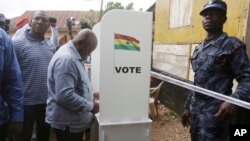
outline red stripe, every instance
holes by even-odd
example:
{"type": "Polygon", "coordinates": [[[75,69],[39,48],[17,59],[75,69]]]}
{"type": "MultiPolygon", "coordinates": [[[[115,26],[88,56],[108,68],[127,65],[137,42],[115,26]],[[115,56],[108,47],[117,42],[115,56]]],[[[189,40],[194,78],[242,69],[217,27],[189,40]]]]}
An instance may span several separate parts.
{"type": "Polygon", "coordinates": [[[231,55],[232,55],[242,47],[243,46],[239,46],[235,48],[235,50],[234,48],[230,54],[231,55]]]}
{"type": "Polygon", "coordinates": [[[120,34],[116,34],[115,32],[115,39],[125,39],[123,40],[133,41],[139,44],[139,40],[138,40],[133,37],[125,35],[120,34]]]}
{"type": "Polygon", "coordinates": [[[25,24],[29,23],[29,19],[28,18],[24,18],[20,20],[16,23],[16,27],[18,28],[22,28],[25,24]]]}

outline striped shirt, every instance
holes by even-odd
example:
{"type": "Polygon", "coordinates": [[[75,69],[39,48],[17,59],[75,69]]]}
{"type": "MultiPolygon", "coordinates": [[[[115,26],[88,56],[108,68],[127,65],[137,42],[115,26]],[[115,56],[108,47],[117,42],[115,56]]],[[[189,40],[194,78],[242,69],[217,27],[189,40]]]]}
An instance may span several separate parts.
{"type": "Polygon", "coordinates": [[[28,105],[45,104],[47,99],[48,94],[47,85],[47,71],[48,65],[55,51],[55,48],[49,40],[45,38],[44,40],[40,41],[33,38],[29,32],[29,30],[26,30],[24,36],[20,36],[19,38],[13,39],[13,44],[19,64],[21,69],[24,89],[24,105],[28,105]]]}

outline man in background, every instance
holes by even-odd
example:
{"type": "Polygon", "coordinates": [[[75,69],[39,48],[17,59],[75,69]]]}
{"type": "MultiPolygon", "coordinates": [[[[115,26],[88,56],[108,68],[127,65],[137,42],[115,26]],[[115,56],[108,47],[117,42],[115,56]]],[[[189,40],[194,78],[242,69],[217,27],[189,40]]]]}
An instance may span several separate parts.
{"type": "MultiPolygon", "coordinates": [[[[53,17],[49,17],[50,27],[51,31],[51,35],[50,39],[51,43],[56,47],[54,48],[58,48],[59,46],[59,41],[58,37],[59,35],[57,26],[56,28],[57,19],[53,17]]],[[[12,37],[12,39],[14,39],[20,36],[23,36],[26,30],[30,30],[31,26],[30,28],[30,23],[28,18],[24,18],[22,19],[16,23],[16,26],[18,29],[12,37]]]]}
{"type": "Polygon", "coordinates": [[[13,44],[22,73],[22,76],[24,88],[24,136],[23,134],[24,140],[22,141],[30,141],[31,139],[34,122],[36,122],[37,141],[48,141],[49,139],[50,127],[45,122],[46,101],[48,96],[47,81],[47,71],[49,63],[55,51],[54,45],[46,38],[45,39],[45,34],[50,25],[49,18],[47,14],[43,11],[37,11],[31,16],[30,29],[24,30],[24,35],[13,39],[13,44]]]}

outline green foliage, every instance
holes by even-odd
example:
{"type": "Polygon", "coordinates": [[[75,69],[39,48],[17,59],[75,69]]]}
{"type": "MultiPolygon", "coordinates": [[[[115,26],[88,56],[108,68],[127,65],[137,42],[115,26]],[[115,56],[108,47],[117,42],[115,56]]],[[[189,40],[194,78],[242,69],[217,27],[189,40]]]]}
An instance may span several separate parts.
{"type": "Polygon", "coordinates": [[[85,13],[80,20],[80,23],[86,23],[91,27],[92,27],[99,21],[99,17],[97,15],[99,14],[95,12],[96,11],[90,10],[90,11],[85,13]]]}
{"type": "Polygon", "coordinates": [[[133,2],[130,2],[126,7],[125,9],[130,10],[134,10],[133,6],[133,2]]]}
{"type": "MultiPolygon", "coordinates": [[[[108,5],[106,5],[104,10],[103,13],[101,11],[100,16],[101,16],[107,12],[113,9],[119,9],[134,10],[133,5],[134,7],[134,3],[132,2],[129,3],[125,6],[122,5],[121,2],[115,2],[111,1],[106,4],[108,5]]],[[[92,27],[102,18],[96,16],[94,11],[92,10],[89,11],[89,12],[84,15],[83,16],[81,20],[79,20],[83,23],[86,23],[92,27]]]]}
{"type": "Polygon", "coordinates": [[[105,13],[113,9],[123,9],[130,10],[134,10],[133,6],[133,2],[132,2],[125,6],[122,5],[121,2],[116,2],[110,1],[110,3],[109,1],[105,7],[107,8],[104,9],[104,13],[105,13]]]}

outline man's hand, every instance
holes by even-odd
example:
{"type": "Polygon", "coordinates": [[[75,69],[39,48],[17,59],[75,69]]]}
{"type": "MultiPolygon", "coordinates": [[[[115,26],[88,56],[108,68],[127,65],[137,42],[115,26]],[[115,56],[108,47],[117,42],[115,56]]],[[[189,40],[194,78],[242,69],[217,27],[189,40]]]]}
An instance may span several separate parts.
{"type": "Polygon", "coordinates": [[[182,115],[182,125],[185,127],[189,127],[190,125],[190,111],[186,109],[185,109],[182,115]]]}
{"type": "Polygon", "coordinates": [[[91,112],[94,113],[94,114],[99,112],[99,103],[98,102],[94,102],[94,106],[91,112]]]}
{"type": "Polygon", "coordinates": [[[51,26],[54,27],[56,26],[57,19],[54,17],[50,17],[49,20],[51,26]]]}
{"type": "Polygon", "coordinates": [[[9,128],[11,136],[16,140],[14,141],[21,141],[23,128],[23,123],[21,123],[11,122],[9,128]]]}
{"type": "Polygon", "coordinates": [[[221,104],[219,109],[217,113],[215,114],[215,118],[218,120],[226,120],[230,118],[235,111],[236,106],[230,103],[226,102],[225,102],[221,104]]]}
{"type": "Polygon", "coordinates": [[[95,92],[94,91],[93,96],[94,101],[99,100],[99,92],[95,92]]]}

